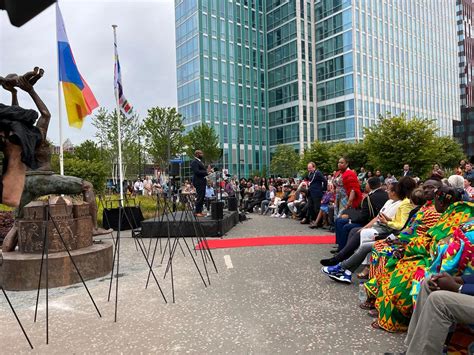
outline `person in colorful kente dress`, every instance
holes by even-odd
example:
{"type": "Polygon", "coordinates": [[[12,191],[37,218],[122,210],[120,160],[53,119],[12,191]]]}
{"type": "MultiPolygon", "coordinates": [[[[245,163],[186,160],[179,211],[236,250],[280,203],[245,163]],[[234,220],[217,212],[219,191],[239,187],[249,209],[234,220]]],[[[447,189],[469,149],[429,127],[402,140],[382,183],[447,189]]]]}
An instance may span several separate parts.
{"type": "Polygon", "coordinates": [[[394,254],[387,262],[384,276],[380,278],[375,306],[378,311],[378,319],[371,325],[375,328],[380,328],[392,332],[403,332],[407,330],[413,308],[413,298],[411,293],[414,280],[419,283],[424,276],[421,270],[426,270],[432,263],[432,251],[441,239],[452,234],[459,225],[468,221],[474,214],[474,204],[467,202],[459,202],[462,197],[460,192],[451,187],[443,186],[436,191],[435,198],[435,207],[438,213],[442,213],[438,222],[425,234],[412,238],[401,252],[394,254]]]}
{"type": "Polygon", "coordinates": [[[360,306],[364,309],[373,309],[381,279],[385,276],[385,267],[387,260],[391,258],[399,249],[404,249],[407,244],[415,237],[423,237],[429,228],[433,227],[439,219],[440,213],[437,212],[433,203],[434,195],[434,191],[442,185],[440,181],[430,179],[423,184],[422,199],[417,195],[418,189],[413,192],[411,197],[413,204],[419,206],[413,209],[413,214],[403,230],[395,240],[389,238],[382,240],[376,242],[372,250],[369,276],[369,280],[365,285],[367,289],[368,297],[368,301],[360,306]]]}

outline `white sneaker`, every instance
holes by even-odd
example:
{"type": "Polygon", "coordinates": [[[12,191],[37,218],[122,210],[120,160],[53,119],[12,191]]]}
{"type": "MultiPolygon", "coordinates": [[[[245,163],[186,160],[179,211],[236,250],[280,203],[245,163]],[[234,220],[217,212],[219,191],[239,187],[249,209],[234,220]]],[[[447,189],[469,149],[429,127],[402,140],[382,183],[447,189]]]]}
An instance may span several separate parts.
{"type": "Polygon", "coordinates": [[[279,218],[280,216],[281,215],[277,213],[272,216],[275,218],[279,218]]]}
{"type": "Polygon", "coordinates": [[[283,219],[287,218],[287,215],[286,214],[282,214],[279,218],[283,219]]]}

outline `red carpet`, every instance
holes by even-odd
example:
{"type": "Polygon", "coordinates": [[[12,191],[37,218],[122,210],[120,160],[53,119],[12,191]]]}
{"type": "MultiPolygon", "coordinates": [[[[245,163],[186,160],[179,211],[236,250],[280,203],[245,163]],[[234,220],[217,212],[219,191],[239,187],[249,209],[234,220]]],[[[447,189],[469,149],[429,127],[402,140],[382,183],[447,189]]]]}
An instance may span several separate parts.
{"type": "MultiPolygon", "coordinates": [[[[207,239],[209,249],[226,248],[236,248],[245,247],[264,246],[281,245],[304,244],[335,244],[335,235],[325,235],[323,236],[267,236],[248,238],[222,239],[207,239]]],[[[202,242],[196,246],[197,250],[201,248],[202,242]]]]}

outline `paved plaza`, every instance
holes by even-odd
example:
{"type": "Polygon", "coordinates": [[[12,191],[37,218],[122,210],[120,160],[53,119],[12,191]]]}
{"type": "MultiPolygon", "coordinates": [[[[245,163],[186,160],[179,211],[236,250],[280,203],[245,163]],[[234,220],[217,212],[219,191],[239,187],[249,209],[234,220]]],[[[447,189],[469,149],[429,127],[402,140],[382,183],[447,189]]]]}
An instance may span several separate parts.
{"type": "MultiPolygon", "coordinates": [[[[156,271],[169,303],[165,305],[155,283],[145,289],[147,267],[143,257],[136,249],[130,232],[122,233],[119,287],[118,321],[114,324],[114,302],[107,302],[109,277],[86,282],[102,314],[100,319],[81,284],[50,290],[49,306],[50,314],[50,345],[45,345],[44,291],[40,297],[39,320],[33,324],[36,291],[8,293],[35,347],[34,353],[62,354],[69,353],[193,353],[282,354],[305,353],[323,354],[332,353],[379,353],[404,351],[403,335],[374,330],[370,326],[372,319],[358,307],[358,288],[356,284],[350,286],[337,284],[320,273],[319,259],[328,255],[331,245],[299,245],[222,249],[212,250],[219,272],[210,269],[211,286],[205,289],[189,257],[178,253],[174,265],[176,304],[171,303],[171,287],[169,277],[162,279],[164,267],[157,267],[156,271]]],[[[298,235],[325,234],[322,230],[313,231],[293,221],[252,215],[252,219],[238,225],[225,236],[229,238],[269,235],[298,235]]],[[[2,353],[29,353],[29,347],[3,297],[0,302],[0,329],[2,336],[2,353]]]]}

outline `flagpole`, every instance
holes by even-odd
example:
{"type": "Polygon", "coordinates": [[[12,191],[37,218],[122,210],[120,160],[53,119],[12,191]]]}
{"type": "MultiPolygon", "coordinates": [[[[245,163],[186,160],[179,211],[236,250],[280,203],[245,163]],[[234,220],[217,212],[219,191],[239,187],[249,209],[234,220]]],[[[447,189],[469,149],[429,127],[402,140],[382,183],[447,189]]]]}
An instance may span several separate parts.
{"type": "MultiPolygon", "coordinates": [[[[57,70],[58,76],[58,116],[59,122],[58,120],[59,130],[59,157],[60,171],[60,175],[64,175],[64,158],[63,143],[62,114],[62,101],[61,84],[59,70],[59,42],[58,31],[56,31],[56,39],[57,37],[56,46],[57,55],[58,61],[57,59],[58,66],[57,64],[58,72],[57,70]]],[[[57,13],[59,8],[57,4],[56,9],[56,27],[58,27],[58,15],[57,13]]]]}
{"type": "MultiPolygon", "coordinates": [[[[123,197],[124,199],[123,192],[123,179],[122,158],[121,135],[121,126],[120,107],[118,93],[115,89],[116,103],[117,107],[116,108],[117,121],[118,133],[118,149],[119,181],[120,201],[120,205],[122,205],[123,197]]],[[[115,52],[116,53],[117,40],[116,31],[117,25],[112,25],[113,28],[115,52]]]]}

